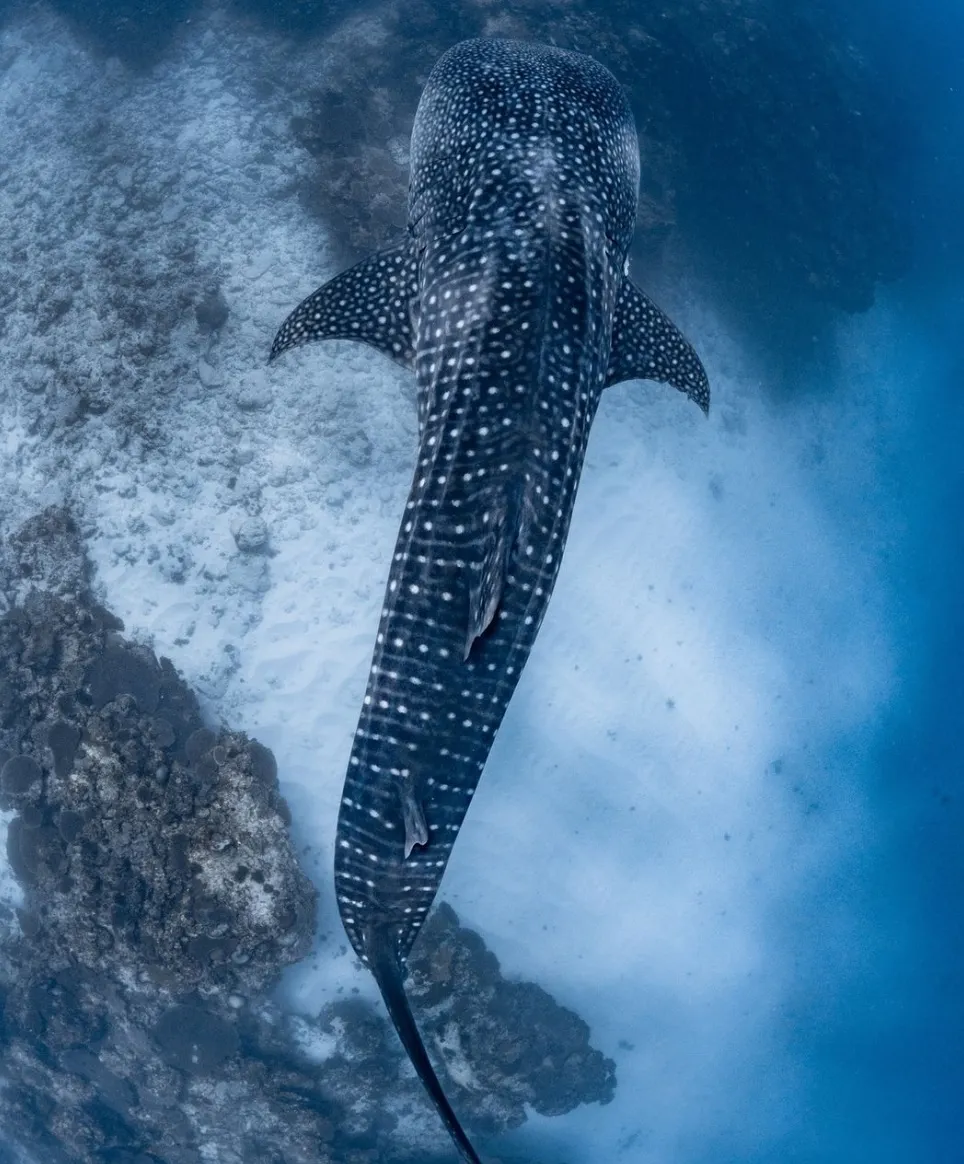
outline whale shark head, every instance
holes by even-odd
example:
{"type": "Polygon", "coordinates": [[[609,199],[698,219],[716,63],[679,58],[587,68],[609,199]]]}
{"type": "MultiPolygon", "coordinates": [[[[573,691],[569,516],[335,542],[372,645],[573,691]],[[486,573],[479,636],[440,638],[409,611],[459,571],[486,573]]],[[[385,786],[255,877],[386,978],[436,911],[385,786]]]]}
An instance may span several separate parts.
{"type": "Polygon", "coordinates": [[[601,233],[619,270],[632,237],[638,197],[639,151],[633,116],[624,93],[608,71],[590,58],[548,46],[515,41],[471,40],[457,45],[440,59],[429,80],[416,113],[411,152],[410,220],[423,236],[432,231],[464,230],[475,222],[510,233],[580,224],[588,231],[601,233]]]}

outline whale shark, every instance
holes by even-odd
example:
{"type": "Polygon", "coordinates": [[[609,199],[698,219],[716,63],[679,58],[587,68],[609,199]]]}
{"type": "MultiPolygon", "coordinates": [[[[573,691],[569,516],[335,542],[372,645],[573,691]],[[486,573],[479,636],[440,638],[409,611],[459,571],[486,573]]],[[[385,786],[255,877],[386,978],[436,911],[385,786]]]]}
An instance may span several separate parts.
{"type": "Polygon", "coordinates": [[[463,1160],[479,1164],[478,1156],[448,1101],[417,1029],[404,988],[406,958],[432,904],[500,723],[538,633],[560,566],[591,426],[603,389],[630,378],[664,381],[708,412],[709,384],[702,362],[678,329],[628,276],[628,255],[636,218],[640,162],[634,119],[624,93],[610,72],[590,57],[535,43],[478,38],[457,44],[437,61],[418,103],[411,141],[408,222],[404,237],[321,286],[292,312],[277,332],[269,358],[306,342],[347,337],[369,344],[415,373],[419,439],[415,470],[393,556],[367,684],[344,785],[335,841],[335,886],[341,919],[355,953],[374,975],[396,1030],[463,1160]]]}

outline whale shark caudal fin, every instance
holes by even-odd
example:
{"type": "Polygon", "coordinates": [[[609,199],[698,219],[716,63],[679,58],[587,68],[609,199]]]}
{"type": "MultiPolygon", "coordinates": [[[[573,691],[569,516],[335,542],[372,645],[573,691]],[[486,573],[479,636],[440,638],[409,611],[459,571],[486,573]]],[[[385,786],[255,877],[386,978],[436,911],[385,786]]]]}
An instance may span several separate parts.
{"type": "Polygon", "coordinates": [[[708,414],[710,397],[708,377],[698,356],[680,331],[655,303],[628,278],[624,277],[618,295],[613,324],[612,341],[606,387],[631,379],[648,379],[666,383],[683,392],[708,414]]]}
{"type": "Polygon", "coordinates": [[[418,1075],[466,1164],[482,1164],[443,1092],[441,1084],[429,1059],[404,990],[402,965],[395,951],[391,935],[385,929],[373,930],[369,931],[366,949],[370,968],[375,978],[396,1031],[418,1075]]]}
{"type": "Polygon", "coordinates": [[[371,345],[408,369],[413,371],[415,342],[412,307],[418,298],[418,261],[414,240],[407,237],[393,247],[377,252],[324,284],[292,311],[276,334],[269,356],[269,362],[291,347],[322,339],[354,339],[371,345]]]}

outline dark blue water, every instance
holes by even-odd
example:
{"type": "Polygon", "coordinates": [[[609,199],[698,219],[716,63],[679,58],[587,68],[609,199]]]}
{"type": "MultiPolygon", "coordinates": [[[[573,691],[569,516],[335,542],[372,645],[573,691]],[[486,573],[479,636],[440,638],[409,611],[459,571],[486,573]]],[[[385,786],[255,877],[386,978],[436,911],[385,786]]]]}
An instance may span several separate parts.
{"type": "Polygon", "coordinates": [[[927,359],[936,357],[937,373],[929,391],[916,403],[916,439],[898,470],[904,486],[894,496],[913,532],[913,550],[897,567],[913,667],[907,678],[906,699],[881,739],[879,769],[871,789],[881,820],[887,822],[887,842],[866,881],[867,911],[901,943],[901,952],[839,1002],[857,1047],[865,1050],[862,1080],[847,1068],[846,1040],[828,1035],[816,1044],[830,1054],[817,1094],[825,1105],[836,1088],[852,1097],[854,1128],[876,1129],[880,1159],[956,1162],[964,1158],[964,1073],[957,1050],[964,1036],[964,920],[959,895],[964,882],[964,851],[960,845],[964,814],[964,604],[964,474],[960,453],[964,429],[964,237],[960,211],[964,189],[964,12],[958,5],[930,1],[853,7],[853,30],[879,61],[882,94],[888,94],[897,127],[889,181],[913,229],[914,265],[900,289],[902,305],[927,359]]]}

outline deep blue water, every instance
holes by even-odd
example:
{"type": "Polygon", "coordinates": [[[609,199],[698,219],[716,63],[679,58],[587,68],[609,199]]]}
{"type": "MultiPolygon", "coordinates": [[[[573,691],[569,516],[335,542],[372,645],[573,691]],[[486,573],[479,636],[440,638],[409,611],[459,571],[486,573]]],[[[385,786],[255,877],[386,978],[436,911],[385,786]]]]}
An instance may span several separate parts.
{"type": "MultiPolygon", "coordinates": [[[[871,1069],[857,1090],[855,1120],[866,1127],[901,1130],[890,1158],[955,1162],[964,1158],[964,1069],[956,1052],[964,1035],[964,919],[960,897],[964,884],[962,746],[964,739],[964,605],[964,470],[960,452],[964,429],[964,233],[960,212],[964,176],[964,14],[959,5],[928,0],[921,4],[854,6],[854,29],[879,57],[882,81],[900,125],[893,161],[894,190],[906,203],[914,233],[916,265],[900,290],[909,322],[938,362],[939,374],[919,406],[916,447],[909,449],[902,475],[906,485],[898,499],[914,532],[912,553],[898,567],[914,668],[904,701],[883,747],[872,791],[882,816],[894,826],[872,883],[868,909],[885,924],[912,936],[894,970],[856,991],[848,1006],[863,1011],[871,1069]],[[886,1033],[874,1030],[873,1017],[880,1012],[890,1017],[886,1033]]],[[[824,1096],[846,1071],[825,1072],[824,1096]]]]}

